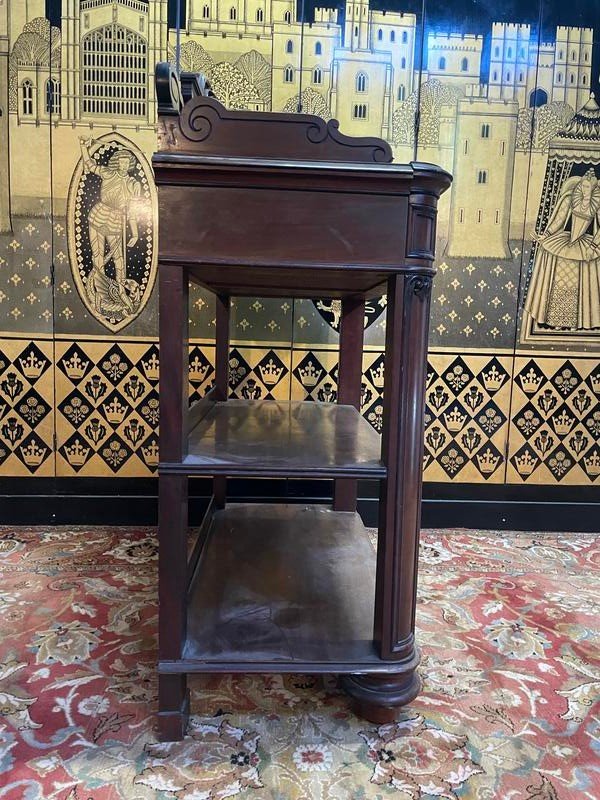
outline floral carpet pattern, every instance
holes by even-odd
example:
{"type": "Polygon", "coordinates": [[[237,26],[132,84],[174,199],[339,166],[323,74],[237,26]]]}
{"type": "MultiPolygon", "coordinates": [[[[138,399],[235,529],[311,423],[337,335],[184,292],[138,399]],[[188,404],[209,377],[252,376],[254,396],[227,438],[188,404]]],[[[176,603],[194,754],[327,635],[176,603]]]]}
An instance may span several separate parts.
{"type": "Polygon", "coordinates": [[[0,528],[0,799],[5,800],[215,800],[232,797],[251,800],[435,800],[600,800],[600,542],[596,535],[431,531],[422,534],[418,623],[424,690],[394,724],[377,726],[355,718],[334,679],[302,675],[212,676],[191,679],[193,716],[184,742],[158,743],[153,718],[156,705],[157,547],[154,529],[96,528],[0,528]]]}

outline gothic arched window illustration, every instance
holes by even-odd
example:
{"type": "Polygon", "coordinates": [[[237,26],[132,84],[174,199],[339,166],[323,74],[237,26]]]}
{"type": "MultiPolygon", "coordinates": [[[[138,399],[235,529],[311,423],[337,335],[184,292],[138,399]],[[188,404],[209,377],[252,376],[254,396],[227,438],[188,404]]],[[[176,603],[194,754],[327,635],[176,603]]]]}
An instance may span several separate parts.
{"type": "Polygon", "coordinates": [[[320,67],[316,67],[313,71],[313,83],[317,84],[321,84],[322,82],[322,71],[320,67]]]}
{"type": "Polygon", "coordinates": [[[237,11],[235,7],[231,7],[230,12],[230,21],[236,21],[237,17],[237,11]]]}
{"type": "Polygon", "coordinates": [[[444,57],[440,57],[438,62],[438,66],[439,70],[445,70],[446,68],[446,58],[444,57]]]}
{"type": "Polygon", "coordinates": [[[259,22],[263,22],[264,18],[264,13],[262,8],[258,8],[256,14],[256,21],[259,22]]]}
{"type": "Polygon", "coordinates": [[[395,31],[392,30],[390,34],[390,42],[394,43],[395,41],[395,31]]]}
{"type": "Polygon", "coordinates": [[[288,24],[291,24],[291,13],[289,10],[285,12],[284,17],[284,22],[288,24]]]}
{"type": "Polygon", "coordinates": [[[461,62],[461,71],[465,72],[468,71],[468,60],[467,58],[463,58],[461,62]]]}
{"type": "Polygon", "coordinates": [[[54,78],[49,78],[46,83],[46,112],[49,114],[60,114],[61,105],[60,82],[54,78]]]}
{"type": "Polygon", "coordinates": [[[29,116],[33,114],[33,84],[29,79],[25,79],[21,85],[22,97],[22,112],[24,116],[29,116]]]}
{"type": "Polygon", "coordinates": [[[210,9],[209,7],[206,3],[203,7],[202,15],[203,19],[209,19],[210,17],[210,9]]]}
{"type": "Polygon", "coordinates": [[[383,31],[384,30],[380,29],[378,31],[378,41],[382,41],[383,39],[383,31]]]}
{"type": "Polygon", "coordinates": [[[402,57],[401,62],[401,68],[404,69],[406,68],[406,57],[402,57]]]}
{"type": "Polygon", "coordinates": [[[284,82],[288,83],[292,83],[294,80],[294,72],[293,67],[289,65],[285,67],[284,74],[284,82]]]}
{"type": "Polygon", "coordinates": [[[548,96],[545,90],[538,88],[531,92],[529,99],[529,107],[534,108],[542,106],[546,104],[548,100],[548,96]]]}
{"type": "Polygon", "coordinates": [[[286,44],[285,53],[289,54],[293,53],[293,44],[292,40],[288,40],[286,44]]]}
{"type": "Polygon", "coordinates": [[[405,87],[402,83],[398,88],[398,101],[404,101],[405,99],[406,91],[405,87]]]}
{"type": "Polygon", "coordinates": [[[367,76],[364,72],[359,72],[356,77],[356,91],[361,93],[366,91],[368,83],[367,76]]]}
{"type": "Polygon", "coordinates": [[[403,31],[402,36],[402,43],[406,44],[408,40],[408,35],[406,31],[403,31]]]}
{"type": "Polygon", "coordinates": [[[315,55],[321,55],[322,53],[322,47],[321,42],[317,41],[315,45],[315,55]]]}
{"type": "Polygon", "coordinates": [[[117,115],[141,117],[146,115],[147,107],[147,44],[144,38],[119,24],[114,23],[98,29],[85,36],[82,43],[83,55],[83,89],[82,106],[84,114],[113,116],[117,115]]]}

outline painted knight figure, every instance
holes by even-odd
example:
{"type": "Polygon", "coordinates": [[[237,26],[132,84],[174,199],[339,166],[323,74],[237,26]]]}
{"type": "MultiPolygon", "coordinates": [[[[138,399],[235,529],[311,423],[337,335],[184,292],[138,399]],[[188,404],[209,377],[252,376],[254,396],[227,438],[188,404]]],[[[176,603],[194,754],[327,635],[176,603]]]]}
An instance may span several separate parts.
{"type": "Polygon", "coordinates": [[[81,159],[76,168],[69,193],[69,245],[73,272],[82,300],[96,319],[109,329],[118,331],[134,320],[145,306],[151,292],[155,272],[153,238],[156,227],[154,218],[153,187],[148,165],[141,154],[136,153],[133,145],[118,135],[111,135],[98,140],[80,138],[81,159]]]}
{"type": "Polygon", "coordinates": [[[565,181],[554,209],[544,230],[539,236],[532,277],[525,308],[538,324],[561,329],[589,329],[600,328],[600,185],[593,168],[589,168],[583,176],[574,176],[565,181]]]}

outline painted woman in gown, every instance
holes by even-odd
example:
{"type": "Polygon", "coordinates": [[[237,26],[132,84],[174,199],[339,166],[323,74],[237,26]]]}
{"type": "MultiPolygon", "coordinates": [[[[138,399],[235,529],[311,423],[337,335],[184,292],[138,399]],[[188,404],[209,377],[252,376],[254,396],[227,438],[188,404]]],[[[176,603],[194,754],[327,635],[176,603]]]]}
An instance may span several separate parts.
{"type": "Polygon", "coordinates": [[[559,329],[589,329],[600,328],[600,182],[596,179],[594,169],[589,169],[584,176],[571,177],[565,181],[555,207],[544,231],[539,237],[530,286],[524,308],[538,324],[559,329]]]}

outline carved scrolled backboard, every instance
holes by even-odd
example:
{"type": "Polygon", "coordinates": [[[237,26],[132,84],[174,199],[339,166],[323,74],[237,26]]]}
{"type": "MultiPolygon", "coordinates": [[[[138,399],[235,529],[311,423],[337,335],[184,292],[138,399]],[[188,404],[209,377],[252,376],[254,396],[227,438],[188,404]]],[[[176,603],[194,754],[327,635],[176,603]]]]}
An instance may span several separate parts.
{"type": "Polygon", "coordinates": [[[159,150],[153,158],[161,218],[160,262],[186,264],[193,278],[216,293],[226,289],[233,294],[304,296],[309,284],[323,296],[338,297],[354,293],[377,294],[391,272],[421,272],[433,275],[436,199],[450,185],[450,176],[438,167],[421,163],[395,164],[389,143],[377,138],[350,137],[340,132],[337,120],[327,122],[317,116],[225,109],[212,95],[209,82],[186,75],[186,91],[176,89],[177,79],[167,67],[159,66],[159,150]],[[184,96],[191,98],[182,106],[184,96]]]}

